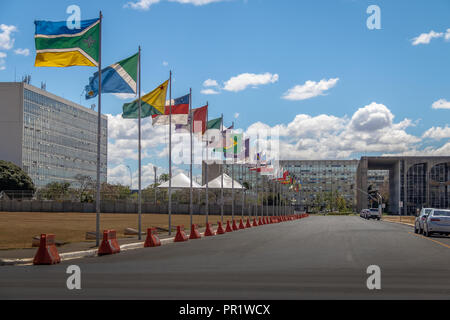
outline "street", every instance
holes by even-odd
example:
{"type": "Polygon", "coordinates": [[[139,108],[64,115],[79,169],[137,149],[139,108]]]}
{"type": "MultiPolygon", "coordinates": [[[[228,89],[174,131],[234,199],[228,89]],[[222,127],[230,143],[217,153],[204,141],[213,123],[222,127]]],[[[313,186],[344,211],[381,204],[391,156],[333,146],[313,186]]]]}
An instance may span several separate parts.
{"type": "Polygon", "coordinates": [[[450,238],[440,237],[426,238],[414,234],[412,227],[383,221],[365,220],[355,216],[311,216],[304,219],[262,226],[207,238],[165,245],[161,247],[133,250],[114,255],[73,260],[50,266],[0,267],[0,299],[276,299],[448,299],[450,295],[450,238]],[[66,286],[67,275],[66,270],[69,265],[78,265],[81,269],[81,290],[68,290],[66,286]],[[371,265],[378,265],[381,270],[381,290],[368,290],[366,283],[368,276],[367,267],[371,265]]]}

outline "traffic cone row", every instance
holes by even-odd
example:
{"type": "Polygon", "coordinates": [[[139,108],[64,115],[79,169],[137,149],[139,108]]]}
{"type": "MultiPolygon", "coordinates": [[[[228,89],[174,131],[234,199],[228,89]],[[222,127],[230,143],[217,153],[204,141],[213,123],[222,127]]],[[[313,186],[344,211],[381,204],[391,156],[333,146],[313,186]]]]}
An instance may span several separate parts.
{"type": "MultiPolygon", "coordinates": [[[[296,214],[285,216],[258,217],[260,219],[253,218],[253,225],[248,217],[245,224],[241,218],[238,226],[235,219],[231,224],[228,220],[225,230],[221,221],[218,221],[218,229],[214,231],[210,223],[206,223],[205,237],[210,236],[219,235],[248,228],[269,224],[284,222],[310,217],[308,213],[296,214]]],[[[55,235],[51,234],[42,234],[40,240],[40,245],[32,263],[37,265],[44,264],[55,264],[61,261],[58,251],[55,245],[55,235]]],[[[120,247],[118,243],[115,230],[104,230],[103,235],[103,239],[98,251],[98,256],[120,253],[120,247]]],[[[191,227],[191,232],[189,237],[185,234],[183,225],[177,226],[177,232],[173,242],[183,242],[192,239],[200,239],[201,236],[198,230],[198,225],[194,224],[191,227]]],[[[144,243],[144,247],[154,247],[161,246],[161,242],[154,227],[147,230],[147,237],[144,243]]]]}

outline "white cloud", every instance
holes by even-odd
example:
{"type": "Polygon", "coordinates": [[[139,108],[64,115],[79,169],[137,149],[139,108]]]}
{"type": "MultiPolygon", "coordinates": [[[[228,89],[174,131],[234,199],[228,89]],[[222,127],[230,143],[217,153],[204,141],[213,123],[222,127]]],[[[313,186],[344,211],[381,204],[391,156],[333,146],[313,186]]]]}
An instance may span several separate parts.
{"type": "Polygon", "coordinates": [[[213,89],[204,89],[200,91],[202,92],[201,93],[205,95],[216,95],[220,93],[220,92],[217,91],[213,89]]]}
{"type": "Polygon", "coordinates": [[[445,138],[450,138],[450,126],[449,128],[448,125],[444,128],[440,127],[433,127],[429,129],[423,134],[423,138],[428,138],[436,140],[447,139],[445,138]]]}
{"type": "MultiPolygon", "coordinates": [[[[127,186],[131,186],[130,185],[132,181],[132,189],[138,189],[138,183],[139,175],[138,169],[131,171],[131,177],[130,174],[130,170],[124,163],[119,165],[108,169],[108,183],[115,184],[119,184],[127,186]]],[[[141,179],[142,189],[144,189],[150,185],[154,183],[154,164],[150,163],[142,165],[142,170],[141,179]]],[[[157,169],[157,176],[165,172],[156,165],[157,169]]]]}
{"type": "Polygon", "coordinates": [[[137,98],[137,95],[132,93],[113,93],[113,95],[120,99],[124,100],[133,99],[137,98]]]}
{"type": "Polygon", "coordinates": [[[428,33],[423,33],[419,35],[419,36],[412,39],[412,45],[417,46],[415,45],[424,44],[429,44],[433,38],[439,38],[444,36],[444,33],[440,32],[439,33],[432,30],[428,33]]]}
{"type": "Polygon", "coordinates": [[[206,87],[218,87],[218,82],[216,80],[210,79],[208,79],[204,81],[203,86],[206,87]]]}
{"type": "Polygon", "coordinates": [[[221,2],[225,0],[168,0],[171,2],[177,2],[183,4],[192,4],[196,6],[200,6],[205,5],[212,3],[221,2]]]}
{"type": "Polygon", "coordinates": [[[168,62],[167,61],[163,61],[162,65],[164,66],[168,66],[168,62]]]}
{"type": "Polygon", "coordinates": [[[384,156],[448,156],[450,153],[450,142],[449,142],[440,147],[427,147],[421,150],[414,148],[407,150],[403,152],[397,153],[381,154],[384,156]]]}
{"type": "MultiPolygon", "coordinates": [[[[126,8],[130,8],[138,10],[145,10],[143,11],[149,10],[151,6],[160,2],[162,0],[138,0],[140,1],[132,2],[128,2],[123,6],[126,8]]],[[[195,6],[199,6],[206,5],[212,3],[224,1],[225,0],[167,0],[170,2],[175,2],[183,4],[191,4],[195,6]]]]}
{"type": "Polygon", "coordinates": [[[7,56],[7,54],[3,52],[0,52],[0,71],[3,70],[5,70],[6,69],[5,64],[5,60],[4,60],[7,56]]]}
{"type": "Polygon", "coordinates": [[[283,124],[272,127],[260,122],[255,123],[248,128],[246,134],[256,136],[257,131],[260,137],[270,129],[279,133],[280,141],[280,159],[348,159],[357,154],[363,152],[381,153],[404,152],[413,149],[421,142],[421,138],[408,134],[405,130],[409,127],[414,125],[412,121],[408,119],[396,123],[391,112],[386,106],[376,103],[372,103],[357,110],[350,118],[346,116],[340,117],[323,114],[316,116],[304,114],[299,114],[287,125],[283,124]]]}
{"type": "Polygon", "coordinates": [[[448,29],[447,30],[445,36],[445,40],[448,41],[450,41],[450,28],[448,29]]]}
{"type": "Polygon", "coordinates": [[[244,73],[237,76],[233,77],[226,81],[224,86],[224,90],[229,91],[236,92],[244,90],[249,86],[256,87],[260,85],[264,85],[277,82],[279,78],[278,74],[274,74],[268,73],[260,74],[244,73]]]}
{"type": "Polygon", "coordinates": [[[30,52],[30,50],[28,49],[23,49],[17,48],[19,49],[14,50],[14,53],[18,55],[29,56],[30,52]]]}
{"type": "Polygon", "coordinates": [[[318,82],[313,81],[309,80],[302,85],[298,85],[290,89],[284,94],[282,98],[288,100],[292,100],[296,101],[309,99],[324,94],[324,92],[332,88],[336,85],[340,78],[333,78],[328,80],[323,79],[318,82]]]}
{"type": "Polygon", "coordinates": [[[235,119],[238,119],[240,115],[239,113],[235,113],[234,116],[235,119]]]}
{"type": "Polygon", "coordinates": [[[15,26],[11,25],[0,24],[0,49],[9,50],[13,48],[15,39],[11,37],[12,33],[17,31],[17,29],[15,26]]]}
{"type": "Polygon", "coordinates": [[[373,103],[357,110],[354,114],[351,120],[350,125],[355,131],[368,132],[390,128],[392,124],[394,116],[393,115],[388,108],[384,105],[373,102],[373,103]]]}
{"type": "Polygon", "coordinates": [[[432,104],[432,108],[435,109],[450,109],[450,102],[444,99],[440,99],[432,104]]]}

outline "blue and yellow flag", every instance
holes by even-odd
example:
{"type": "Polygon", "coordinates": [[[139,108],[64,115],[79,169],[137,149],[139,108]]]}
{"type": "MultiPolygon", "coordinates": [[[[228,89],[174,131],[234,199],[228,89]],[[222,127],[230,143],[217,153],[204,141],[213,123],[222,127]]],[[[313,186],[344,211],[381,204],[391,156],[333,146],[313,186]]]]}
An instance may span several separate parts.
{"type": "Polygon", "coordinates": [[[69,29],[66,22],[35,21],[35,36],[36,54],[35,67],[58,67],[81,66],[90,66],[94,67],[98,66],[99,53],[100,19],[95,19],[80,21],[80,29],[69,29]]]}

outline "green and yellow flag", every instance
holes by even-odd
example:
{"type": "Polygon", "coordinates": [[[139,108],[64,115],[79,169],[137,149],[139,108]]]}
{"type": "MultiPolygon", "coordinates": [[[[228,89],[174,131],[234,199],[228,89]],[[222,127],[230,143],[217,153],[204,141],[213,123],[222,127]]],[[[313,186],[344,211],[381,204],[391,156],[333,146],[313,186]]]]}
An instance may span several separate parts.
{"type": "MultiPolygon", "coordinates": [[[[164,114],[165,110],[166,97],[169,81],[167,80],[151,92],[141,97],[141,118],[149,117],[153,115],[157,115],[164,114]]],[[[139,98],[134,101],[123,105],[123,112],[122,117],[128,119],[138,119],[139,105],[139,98]]]]}
{"type": "Polygon", "coordinates": [[[35,40],[36,52],[35,67],[58,67],[81,66],[90,66],[94,67],[98,66],[99,55],[100,19],[92,19],[90,20],[84,20],[80,22],[80,28],[76,29],[69,29],[66,22],[35,21],[35,40]]]}

